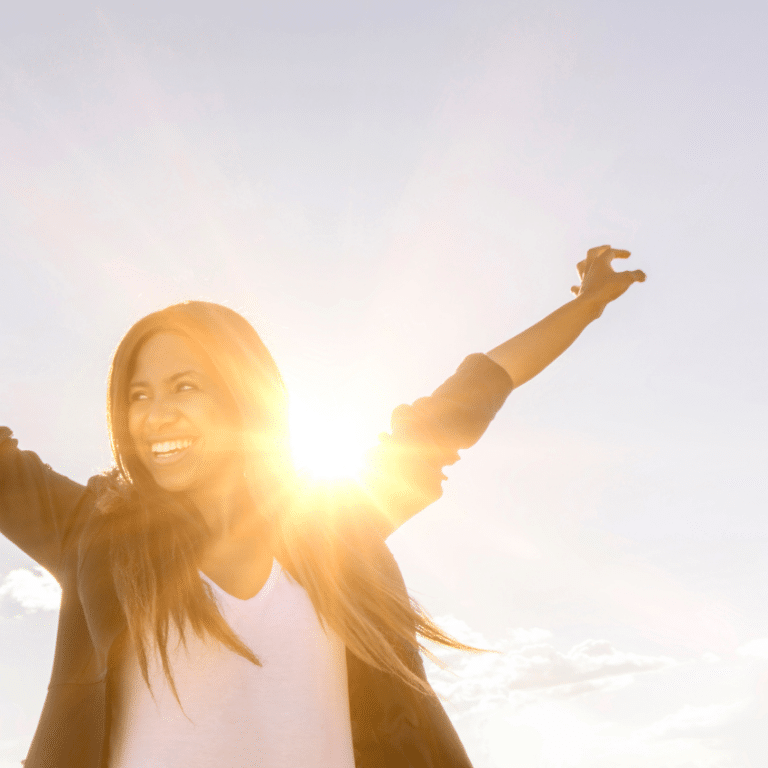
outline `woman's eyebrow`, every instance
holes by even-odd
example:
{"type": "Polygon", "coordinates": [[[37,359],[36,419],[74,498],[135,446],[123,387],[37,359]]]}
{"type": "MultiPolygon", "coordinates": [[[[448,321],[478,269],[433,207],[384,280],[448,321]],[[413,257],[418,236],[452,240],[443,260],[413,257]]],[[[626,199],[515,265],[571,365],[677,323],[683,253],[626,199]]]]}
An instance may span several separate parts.
{"type": "MultiPolygon", "coordinates": [[[[199,371],[192,369],[190,369],[185,371],[179,372],[172,375],[164,380],[168,383],[172,383],[180,378],[191,375],[199,375],[199,371]]],[[[129,384],[129,388],[146,387],[150,386],[148,382],[142,381],[134,381],[129,384]]]]}

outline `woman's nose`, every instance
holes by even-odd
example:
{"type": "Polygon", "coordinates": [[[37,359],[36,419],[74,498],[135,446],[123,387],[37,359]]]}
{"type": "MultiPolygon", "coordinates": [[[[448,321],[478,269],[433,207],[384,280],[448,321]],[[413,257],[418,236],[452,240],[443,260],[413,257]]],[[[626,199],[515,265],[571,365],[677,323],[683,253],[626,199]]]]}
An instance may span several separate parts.
{"type": "Polygon", "coordinates": [[[155,431],[177,420],[178,413],[175,407],[164,398],[157,398],[152,403],[146,415],[146,425],[150,430],[155,431]]]}

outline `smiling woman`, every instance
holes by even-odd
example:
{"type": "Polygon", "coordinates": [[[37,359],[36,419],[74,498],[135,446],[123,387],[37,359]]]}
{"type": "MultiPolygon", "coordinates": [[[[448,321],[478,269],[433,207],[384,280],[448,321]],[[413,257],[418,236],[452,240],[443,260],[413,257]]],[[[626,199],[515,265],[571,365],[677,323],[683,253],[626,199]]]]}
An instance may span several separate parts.
{"type": "MultiPolygon", "coordinates": [[[[116,468],[83,487],[54,472],[33,453],[19,451],[9,429],[0,427],[0,522],[4,533],[54,575],[63,587],[59,639],[47,700],[26,767],[119,768],[264,765],[276,768],[469,768],[469,759],[425,675],[420,638],[459,649],[472,650],[443,632],[410,597],[384,538],[442,494],[443,468],[481,436],[515,384],[524,383],[566,349],[607,304],[644,276],[641,272],[613,272],[611,259],[630,255],[606,246],[591,250],[580,266],[578,296],[530,329],[484,354],[471,355],[433,395],[394,409],[391,430],[372,452],[362,482],[333,485],[306,482],[295,469],[290,450],[286,391],[275,362],[250,324],[231,309],[207,302],[185,302],[152,314],[135,323],[118,346],[110,370],[108,421],[116,468]]],[[[326,426],[325,453],[333,453],[332,435],[342,431],[326,426]]]]}
{"type": "MultiPolygon", "coordinates": [[[[219,378],[211,362],[191,340],[175,333],[158,333],[147,340],[140,348],[129,387],[128,429],[139,459],[159,487],[171,492],[184,492],[194,504],[198,493],[202,492],[219,496],[228,495],[244,470],[242,459],[243,448],[238,415],[225,387],[219,378]]],[[[206,506],[196,502],[198,510],[206,506]]]]}

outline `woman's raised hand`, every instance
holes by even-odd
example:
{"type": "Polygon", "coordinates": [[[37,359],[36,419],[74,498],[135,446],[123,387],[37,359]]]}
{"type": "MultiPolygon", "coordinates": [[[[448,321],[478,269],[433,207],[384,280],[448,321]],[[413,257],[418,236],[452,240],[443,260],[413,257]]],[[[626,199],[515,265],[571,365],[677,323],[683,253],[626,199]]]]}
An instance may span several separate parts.
{"type": "Polygon", "coordinates": [[[628,250],[614,249],[609,245],[589,249],[586,259],[576,264],[581,282],[580,286],[574,286],[570,289],[576,296],[594,303],[600,314],[608,303],[614,300],[624,293],[632,283],[645,281],[647,275],[641,270],[615,272],[610,262],[615,258],[627,258],[631,255],[628,250]]]}

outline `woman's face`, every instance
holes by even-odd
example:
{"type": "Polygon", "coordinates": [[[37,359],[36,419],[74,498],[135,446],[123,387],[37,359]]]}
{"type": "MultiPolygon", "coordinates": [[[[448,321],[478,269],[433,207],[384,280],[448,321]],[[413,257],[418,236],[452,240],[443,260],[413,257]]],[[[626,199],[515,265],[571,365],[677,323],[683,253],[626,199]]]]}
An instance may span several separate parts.
{"type": "Polygon", "coordinates": [[[160,487],[167,491],[191,494],[225,491],[234,478],[243,472],[240,467],[241,443],[237,414],[228,394],[207,357],[193,342],[178,333],[164,332],[152,336],[139,350],[134,373],[129,384],[128,427],[139,459],[160,487]]]}

